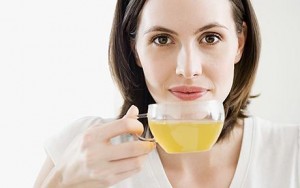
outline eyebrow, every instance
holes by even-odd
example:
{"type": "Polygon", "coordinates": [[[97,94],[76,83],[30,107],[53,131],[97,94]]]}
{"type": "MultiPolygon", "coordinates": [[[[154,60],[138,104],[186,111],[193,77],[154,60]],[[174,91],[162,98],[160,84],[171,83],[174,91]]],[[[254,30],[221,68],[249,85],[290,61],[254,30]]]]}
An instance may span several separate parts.
{"type": "Polygon", "coordinates": [[[227,27],[218,23],[213,23],[206,25],[198,29],[194,32],[195,35],[200,32],[213,28],[218,27],[218,28],[222,28],[228,30],[229,30],[227,27]]]}
{"type": "MultiPolygon", "coordinates": [[[[160,26],[154,26],[148,29],[144,32],[144,35],[151,32],[166,32],[171,34],[178,35],[178,33],[170,29],[160,26]]],[[[197,33],[202,32],[209,29],[217,27],[223,28],[227,30],[229,29],[225,26],[218,23],[211,23],[209,24],[204,26],[198,29],[194,32],[194,35],[199,34],[197,33]]]]}
{"type": "Polygon", "coordinates": [[[170,29],[160,26],[154,26],[150,28],[144,32],[144,35],[151,32],[165,32],[170,33],[176,35],[178,35],[178,33],[170,29]]]}

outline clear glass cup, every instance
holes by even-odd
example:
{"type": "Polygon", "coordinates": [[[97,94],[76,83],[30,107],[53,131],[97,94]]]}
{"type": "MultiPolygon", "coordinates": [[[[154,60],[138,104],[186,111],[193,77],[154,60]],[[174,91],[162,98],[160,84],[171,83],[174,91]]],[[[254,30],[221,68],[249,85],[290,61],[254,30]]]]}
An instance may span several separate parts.
{"type": "MultiPolygon", "coordinates": [[[[139,137],[141,140],[148,141],[155,141],[168,153],[175,153],[198,152],[210,150],[217,140],[223,127],[224,117],[225,119],[223,103],[214,100],[209,101],[167,103],[153,104],[149,105],[147,115],[149,127],[154,138],[150,139],[139,137]]],[[[140,115],[139,117],[146,116],[144,115],[140,115]]]]}

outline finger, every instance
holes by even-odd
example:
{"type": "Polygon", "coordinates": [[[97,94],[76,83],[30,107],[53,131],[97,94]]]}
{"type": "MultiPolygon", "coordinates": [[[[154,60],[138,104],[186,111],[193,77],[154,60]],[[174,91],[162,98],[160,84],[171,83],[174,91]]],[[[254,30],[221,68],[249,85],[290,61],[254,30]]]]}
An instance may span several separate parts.
{"type": "Polygon", "coordinates": [[[96,127],[92,130],[95,134],[96,137],[101,141],[108,141],[112,138],[123,134],[134,134],[141,135],[144,130],[143,124],[136,119],[130,118],[123,118],[107,124],[106,124],[102,126],[96,127]]]}
{"type": "Polygon", "coordinates": [[[92,140],[92,139],[96,139],[102,141],[108,141],[112,138],[123,134],[128,134],[130,133],[139,135],[143,133],[144,129],[142,123],[137,120],[138,110],[137,106],[132,105],[128,110],[124,117],[120,119],[104,124],[100,126],[96,126],[90,127],[90,128],[87,132],[87,137],[92,140]]]}
{"type": "Polygon", "coordinates": [[[116,184],[125,179],[139,172],[141,170],[139,169],[135,169],[133,170],[132,170],[116,174],[111,174],[105,177],[101,176],[98,178],[97,179],[97,184],[93,184],[96,185],[98,186],[96,187],[109,187],[116,184]]]}
{"type": "Polygon", "coordinates": [[[120,173],[114,176],[112,176],[111,181],[110,179],[111,185],[117,184],[116,183],[121,181],[129,177],[133,176],[133,175],[138,173],[138,171],[139,173],[141,169],[136,169],[128,171],[121,173],[120,173]]]}
{"type": "Polygon", "coordinates": [[[111,161],[118,160],[135,157],[147,154],[151,152],[156,146],[155,142],[137,141],[133,141],[129,142],[126,142],[121,144],[113,145],[112,145],[107,153],[107,158],[111,160],[111,161]]]}
{"type": "MultiPolygon", "coordinates": [[[[116,145],[111,145],[100,151],[98,149],[85,155],[86,157],[85,162],[86,160],[86,167],[99,175],[101,173],[107,174],[112,173],[113,167],[114,165],[116,170],[115,172],[125,171],[126,170],[130,170],[130,168],[125,163],[129,163],[131,162],[126,162],[127,159],[130,159],[128,161],[134,160],[134,158],[138,158],[138,157],[147,155],[149,153],[155,148],[155,144],[151,142],[132,141],[132,142],[125,143],[116,145]],[[125,161],[123,164],[118,164],[118,162],[122,163],[121,162],[121,161],[125,161]],[[125,169],[121,170],[123,166],[125,169]],[[116,166],[117,163],[118,165],[116,166]]],[[[130,165],[133,166],[135,165],[130,165]]]]}
{"type": "Polygon", "coordinates": [[[91,188],[98,188],[102,186],[102,183],[99,182],[99,180],[87,180],[89,181],[85,181],[75,185],[76,184],[69,185],[71,186],[66,186],[66,188],[88,188],[86,187],[91,188]]]}
{"type": "Polygon", "coordinates": [[[136,119],[139,112],[138,108],[136,106],[132,105],[128,110],[124,117],[123,118],[129,117],[134,118],[136,119]]]}
{"type": "Polygon", "coordinates": [[[145,160],[147,156],[148,155],[143,155],[141,156],[135,157],[118,160],[112,161],[105,161],[107,162],[99,161],[89,166],[89,170],[91,179],[96,179],[100,177],[105,177],[111,174],[115,174],[120,173],[131,170],[139,168],[141,168],[141,167],[145,160]]]}
{"type": "Polygon", "coordinates": [[[92,175],[91,173],[91,177],[94,181],[96,179],[101,180],[107,184],[108,185],[107,181],[111,180],[112,177],[117,176],[117,177],[122,174],[132,171],[140,171],[142,168],[145,161],[147,157],[147,155],[143,155],[143,156],[136,157],[110,162],[110,165],[105,168],[104,168],[101,166],[98,167],[98,170],[93,171],[92,175]]]}

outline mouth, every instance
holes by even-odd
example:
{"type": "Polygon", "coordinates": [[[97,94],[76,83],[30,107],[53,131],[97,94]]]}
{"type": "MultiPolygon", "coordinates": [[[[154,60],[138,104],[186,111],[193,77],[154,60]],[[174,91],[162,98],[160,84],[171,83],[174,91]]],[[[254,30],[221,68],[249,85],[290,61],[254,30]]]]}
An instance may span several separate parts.
{"type": "Polygon", "coordinates": [[[174,96],[182,100],[188,101],[193,100],[195,100],[204,96],[209,90],[209,89],[204,88],[200,87],[190,86],[177,86],[179,87],[174,87],[168,90],[174,95],[174,96]]]}

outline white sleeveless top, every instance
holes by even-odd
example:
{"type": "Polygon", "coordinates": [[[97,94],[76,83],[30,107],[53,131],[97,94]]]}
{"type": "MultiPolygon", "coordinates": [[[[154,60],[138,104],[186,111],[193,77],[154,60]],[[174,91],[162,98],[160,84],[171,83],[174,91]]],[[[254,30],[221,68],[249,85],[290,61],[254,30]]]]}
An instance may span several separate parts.
{"type": "MultiPolygon", "coordinates": [[[[244,131],[242,145],[238,163],[230,188],[300,188],[300,125],[280,125],[255,117],[251,117],[244,120],[244,131]]],[[[113,186],[113,188],[172,188],[164,170],[158,154],[155,150],[149,154],[147,159],[141,172],[113,186]]],[[[102,124],[108,121],[97,117],[88,117],[79,120],[73,124],[67,127],[61,132],[46,141],[45,146],[46,151],[53,161],[54,164],[57,164],[68,145],[76,136],[92,125],[97,124],[102,124]]],[[[120,138],[117,138],[116,142],[121,142],[120,138]]]]}

